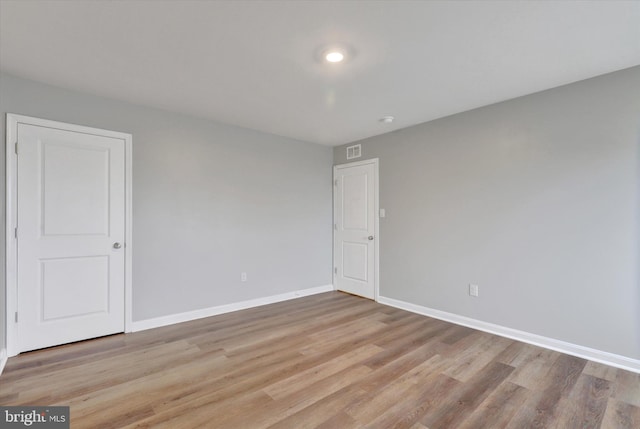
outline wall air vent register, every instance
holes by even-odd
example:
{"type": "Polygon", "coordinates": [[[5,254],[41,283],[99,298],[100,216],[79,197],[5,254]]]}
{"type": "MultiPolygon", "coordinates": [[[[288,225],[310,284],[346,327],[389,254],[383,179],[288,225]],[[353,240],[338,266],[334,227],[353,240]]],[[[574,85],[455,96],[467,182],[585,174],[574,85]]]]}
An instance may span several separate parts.
{"type": "Polygon", "coordinates": [[[347,160],[361,157],[361,146],[362,145],[358,144],[356,145],[350,146],[346,148],[347,155],[346,156],[347,160]]]}

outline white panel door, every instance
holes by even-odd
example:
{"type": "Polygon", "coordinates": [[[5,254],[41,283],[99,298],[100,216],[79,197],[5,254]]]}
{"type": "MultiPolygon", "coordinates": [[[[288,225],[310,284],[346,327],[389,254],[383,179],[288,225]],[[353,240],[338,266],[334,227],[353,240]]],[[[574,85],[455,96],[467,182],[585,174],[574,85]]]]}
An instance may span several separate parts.
{"type": "Polygon", "coordinates": [[[125,143],[122,139],[66,130],[20,123],[18,127],[17,186],[17,307],[18,351],[32,350],[124,331],[124,268],[125,208],[125,143]]]}
{"type": "Polygon", "coordinates": [[[334,173],[335,185],[335,226],[334,230],[335,282],[336,289],[375,300],[376,251],[375,240],[376,240],[375,215],[377,194],[374,163],[359,164],[351,166],[337,166],[334,173]]]}

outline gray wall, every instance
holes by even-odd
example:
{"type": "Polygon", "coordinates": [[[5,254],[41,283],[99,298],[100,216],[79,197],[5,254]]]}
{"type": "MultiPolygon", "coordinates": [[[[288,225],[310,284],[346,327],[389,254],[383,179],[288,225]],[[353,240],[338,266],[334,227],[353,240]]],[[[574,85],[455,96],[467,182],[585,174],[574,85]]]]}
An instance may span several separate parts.
{"type": "MultiPolygon", "coordinates": [[[[5,113],[9,112],[131,133],[133,138],[133,320],[140,320],[330,284],[332,280],[332,213],[331,148],[120,102],[64,90],[7,75],[0,75],[0,95],[1,133],[5,136],[5,113]],[[240,271],[248,272],[248,282],[240,283],[240,271]]],[[[5,145],[0,152],[0,165],[4,172],[5,145]]],[[[4,206],[4,174],[0,174],[3,180],[1,201],[4,206]]],[[[2,251],[4,251],[4,232],[2,228],[2,251]]],[[[0,323],[4,324],[4,315],[0,315],[0,323]]]]}
{"type": "MultiPolygon", "coordinates": [[[[640,358],[639,214],[640,142],[640,66],[486,107],[361,141],[364,158],[380,157],[380,207],[386,209],[386,218],[380,220],[380,294],[388,297],[630,357],[640,358]],[[480,285],[480,297],[468,297],[468,283],[480,285]]],[[[344,146],[334,149],[334,164],[346,163],[344,146]]]]}

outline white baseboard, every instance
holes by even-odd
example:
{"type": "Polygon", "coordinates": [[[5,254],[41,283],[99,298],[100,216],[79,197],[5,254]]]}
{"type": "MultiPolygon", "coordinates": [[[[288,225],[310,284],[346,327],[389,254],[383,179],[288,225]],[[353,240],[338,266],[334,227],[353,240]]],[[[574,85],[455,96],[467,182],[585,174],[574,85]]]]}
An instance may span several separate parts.
{"type": "Polygon", "coordinates": [[[494,334],[571,355],[633,372],[640,373],[640,360],[627,357],[575,344],[522,331],[454,314],[390,298],[379,296],[378,301],[379,303],[423,315],[494,334]]]}
{"type": "Polygon", "coordinates": [[[265,297],[223,305],[170,315],[149,319],[132,322],[132,331],[135,332],[179,323],[222,314],[255,307],[321,293],[333,291],[334,287],[332,284],[316,287],[265,297]]]}
{"type": "Polygon", "coordinates": [[[7,356],[7,351],[4,347],[3,349],[0,349],[0,376],[1,376],[7,362],[8,357],[7,356]]]}

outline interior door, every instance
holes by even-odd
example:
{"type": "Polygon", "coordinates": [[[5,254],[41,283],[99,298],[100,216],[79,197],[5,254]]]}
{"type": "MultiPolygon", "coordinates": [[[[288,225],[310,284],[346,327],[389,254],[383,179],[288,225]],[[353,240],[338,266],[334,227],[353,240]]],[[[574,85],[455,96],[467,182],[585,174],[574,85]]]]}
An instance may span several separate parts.
{"type": "Polygon", "coordinates": [[[18,127],[17,162],[17,312],[18,351],[32,350],[124,331],[124,294],[125,180],[125,143],[122,139],[62,129],[19,123],[18,127]]]}
{"type": "Polygon", "coordinates": [[[374,162],[337,166],[334,170],[335,189],[334,206],[335,211],[334,228],[334,253],[335,263],[334,270],[335,286],[339,290],[371,299],[375,299],[376,254],[376,212],[377,184],[375,178],[376,166],[374,162]]]}

